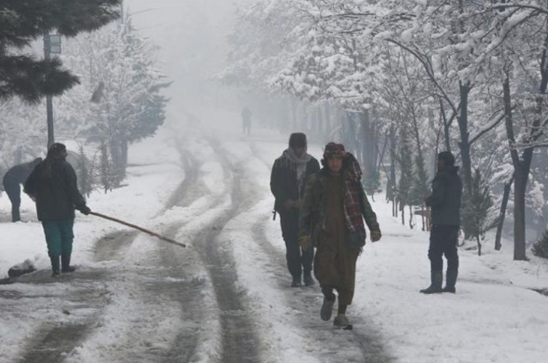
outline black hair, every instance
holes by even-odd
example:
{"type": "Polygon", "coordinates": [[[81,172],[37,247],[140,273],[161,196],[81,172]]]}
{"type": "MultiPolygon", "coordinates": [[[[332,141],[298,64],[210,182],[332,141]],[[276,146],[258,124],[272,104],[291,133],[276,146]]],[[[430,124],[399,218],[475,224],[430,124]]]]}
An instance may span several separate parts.
{"type": "Polygon", "coordinates": [[[303,133],[293,133],[290,135],[289,142],[289,147],[293,148],[300,147],[307,147],[307,139],[305,134],[303,133]]]}

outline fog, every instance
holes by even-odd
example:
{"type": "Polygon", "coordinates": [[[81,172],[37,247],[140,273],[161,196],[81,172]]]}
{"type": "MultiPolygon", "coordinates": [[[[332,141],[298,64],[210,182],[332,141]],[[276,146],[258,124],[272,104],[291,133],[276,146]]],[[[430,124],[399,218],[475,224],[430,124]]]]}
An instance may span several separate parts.
{"type": "MultiPolygon", "coordinates": [[[[171,100],[168,106],[168,114],[176,116],[192,105],[211,106],[214,102],[218,104],[220,93],[226,100],[226,95],[233,92],[210,78],[225,67],[228,48],[226,39],[233,26],[237,6],[251,2],[251,0],[226,1],[222,0],[160,0],[152,2],[147,0],[130,0],[125,2],[126,15],[130,15],[138,32],[150,38],[158,47],[158,66],[173,83],[167,92],[171,100]]],[[[231,104],[237,111],[241,106],[235,101],[231,104]]]]}

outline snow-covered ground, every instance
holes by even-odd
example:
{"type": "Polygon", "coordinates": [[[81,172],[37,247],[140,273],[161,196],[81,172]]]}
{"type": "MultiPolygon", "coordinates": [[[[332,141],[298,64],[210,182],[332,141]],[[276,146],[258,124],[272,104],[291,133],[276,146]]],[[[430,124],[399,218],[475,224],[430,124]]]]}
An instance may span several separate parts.
{"type": "MultiPolygon", "coordinates": [[[[5,274],[10,266],[31,258],[40,270],[13,284],[0,286],[0,362],[23,361],[51,343],[39,339],[40,332],[66,332],[69,326],[81,327],[78,338],[67,334],[63,341],[75,340],[60,352],[67,362],[147,362],[176,357],[182,361],[221,361],[227,352],[225,318],[248,319],[251,323],[256,361],[267,362],[445,362],[545,362],[548,336],[548,299],[531,289],[548,287],[548,265],[545,261],[513,262],[508,241],[502,252],[495,252],[487,245],[481,258],[472,251],[460,250],[461,268],[456,294],[425,296],[417,292],[429,284],[428,234],[403,227],[380,195],[374,204],[384,237],[379,243],[368,243],[358,262],[357,292],[348,313],[356,329],[352,332],[333,331],[332,325],[319,319],[320,288],[290,289],[278,219],[272,222],[273,199],[269,190],[270,166],[286,146],[287,135],[257,128],[251,137],[240,136],[238,118],[223,112],[208,111],[198,115],[197,120],[223,119],[225,123],[208,128],[187,125],[167,126],[155,137],[131,148],[127,185],[108,194],[95,192],[89,200],[90,209],[147,227],[190,245],[187,249],[169,246],[147,235],[134,235],[125,227],[93,217],[76,216],[74,261],[80,269],[72,276],[50,282],[46,248],[40,224],[35,220],[32,202],[24,196],[22,214],[27,223],[0,223],[0,274],[5,274]],[[236,298],[242,306],[227,313],[216,285],[218,272],[235,273],[236,298]],[[209,266],[211,248],[229,259],[226,265],[209,266]]],[[[3,221],[11,208],[5,194],[0,199],[3,221]]],[[[320,157],[321,145],[310,145],[311,154],[320,157]]]]}

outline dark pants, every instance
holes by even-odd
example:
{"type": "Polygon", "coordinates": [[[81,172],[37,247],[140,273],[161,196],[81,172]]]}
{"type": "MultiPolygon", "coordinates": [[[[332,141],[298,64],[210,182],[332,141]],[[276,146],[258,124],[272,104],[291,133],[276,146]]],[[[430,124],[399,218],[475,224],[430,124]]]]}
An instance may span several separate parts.
{"type": "Polygon", "coordinates": [[[298,240],[299,230],[298,226],[299,218],[299,210],[292,210],[291,211],[280,213],[282,233],[286,246],[286,256],[288,269],[293,278],[300,279],[302,272],[306,274],[310,274],[312,269],[312,264],[314,257],[314,251],[312,247],[305,251],[301,249],[298,240]]]}
{"type": "Polygon", "coordinates": [[[4,188],[9,198],[12,205],[12,222],[16,222],[20,220],[20,216],[21,194],[21,190],[20,186],[18,182],[13,182],[8,179],[3,181],[4,188]]]}
{"type": "Polygon", "coordinates": [[[445,255],[447,262],[447,271],[458,271],[459,265],[459,260],[457,248],[459,228],[459,226],[437,225],[433,225],[430,236],[430,243],[428,255],[431,263],[431,271],[443,271],[443,261],[442,256],[445,255]]]}
{"type": "Polygon", "coordinates": [[[54,257],[63,255],[66,256],[70,255],[72,252],[73,238],[74,240],[73,228],[74,220],[57,221],[43,221],[42,223],[46,239],[49,257],[54,257]]]}

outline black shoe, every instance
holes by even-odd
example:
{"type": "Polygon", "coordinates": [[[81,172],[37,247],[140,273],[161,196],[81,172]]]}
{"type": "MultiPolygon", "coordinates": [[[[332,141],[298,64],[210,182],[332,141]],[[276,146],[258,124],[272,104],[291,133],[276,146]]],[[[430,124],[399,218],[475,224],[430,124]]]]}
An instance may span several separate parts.
{"type": "Polygon", "coordinates": [[[302,285],[302,283],[300,277],[298,278],[293,278],[291,285],[291,287],[301,287],[302,285]]]}
{"type": "Polygon", "coordinates": [[[443,273],[440,271],[432,271],[431,274],[431,285],[427,288],[419,291],[422,293],[425,294],[430,294],[439,293],[443,292],[442,288],[443,278],[443,273]]]}
{"type": "Polygon", "coordinates": [[[444,292],[451,293],[456,293],[456,289],[455,287],[458,275],[458,271],[450,271],[448,270],[446,274],[446,285],[443,289],[442,291],[444,292]]]}
{"type": "Polygon", "coordinates": [[[307,286],[313,286],[315,285],[315,281],[311,275],[312,274],[305,274],[304,277],[304,285],[307,286]]]}
{"type": "Polygon", "coordinates": [[[323,321],[329,321],[332,315],[333,308],[335,301],[335,297],[331,300],[329,300],[325,297],[324,297],[320,312],[320,316],[323,321]]]}
{"type": "Polygon", "coordinates": [[[75,271],[77,269],[73,266],[70,266],[71,255],[70,254],[68,255],[62,255],[61,258],[61,263],[62,267],[61,271],[64,273],[70,273],[75,271]]]}

